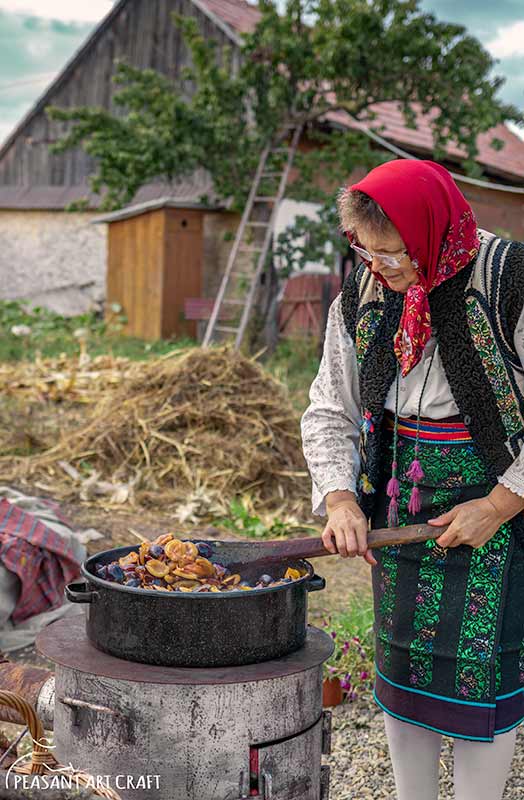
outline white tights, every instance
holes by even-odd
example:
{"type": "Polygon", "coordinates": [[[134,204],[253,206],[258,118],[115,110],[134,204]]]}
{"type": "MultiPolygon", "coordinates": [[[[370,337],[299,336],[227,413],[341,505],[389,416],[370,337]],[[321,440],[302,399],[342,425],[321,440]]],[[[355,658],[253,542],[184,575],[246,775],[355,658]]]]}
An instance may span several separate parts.
{"type": "MultiPolygon", "coordinates": [[[[397,800],[438,800],[439,782],[439,766],[442,734],[420,726],[402,721],[384,712],[384,720],[397,791],[397,800]]],[[[472,741],[454,737],[454,765],[453,770],[455,800],[502,800],[505,784],[508,776],[515,747],[517,727],[507,732],[495,735],[493,742],[472,741]]]]}

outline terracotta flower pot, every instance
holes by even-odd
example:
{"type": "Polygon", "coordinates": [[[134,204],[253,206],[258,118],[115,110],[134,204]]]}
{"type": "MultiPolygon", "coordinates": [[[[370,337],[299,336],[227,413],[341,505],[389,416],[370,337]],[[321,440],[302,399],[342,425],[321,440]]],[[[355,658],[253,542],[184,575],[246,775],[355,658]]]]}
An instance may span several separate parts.
{"type": "Polygon", "coordinates": [[[323,679],[323,707],[329,707],[341,704],[343,700],[343,692],[339,677],[329,678],[323,679]]]}

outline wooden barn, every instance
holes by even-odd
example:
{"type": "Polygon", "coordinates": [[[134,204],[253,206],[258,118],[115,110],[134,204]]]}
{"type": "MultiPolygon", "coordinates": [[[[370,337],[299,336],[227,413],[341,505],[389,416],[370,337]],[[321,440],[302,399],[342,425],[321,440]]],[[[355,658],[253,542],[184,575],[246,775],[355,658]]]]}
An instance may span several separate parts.
{"type": "MultiPolygon", "coordinates": [[[[81,149],[53,156],[48,147],[65,133],[64,123],[49,121],[44,111],[46,106],[96,105],[112,109],[115,86],[111,80],[115,59],[123,59],[136,67],[157,69],[189,93],[192,86],[182,84],[181,70],[188,62],[188,53],[170,16],[173,10],[195,18],[204,36],[217,42],[218,58],[226,45],[233,48],[232,70],[237,68],[241,33],[253,29],[259,16],[256,7],[242,0],[119,0],[0,148],[0,299],[25,298],[67,314],[81,312],[105,299],[108,287],[113,296],[119,281],[126,281],[124,304],[148,298],[158,303],[158,318],[147,337],[197,331],[196,326],[184,323],[183,309],[187,299],[214,297],[232,244],[224,240],[225,231],[235,232],[239,218],[217,199],[209,175],[199,170],[191,178],[171,185],[159,182],[144,186],[126,209],[104,218],[104,224],[91,224],[100,219],[99,198],[89,192],[87,180],[94,168],[91,160],[81,149]],[[151,252],[134,253],[134,259],[143,257],[142,268],[134,265],[115,278],[116,241],[123,230],[133,230],[142,225],[163,227],[160,261],[151,252]],[[65,205],[85,195],[90,199],[86,212],[65,213],[65,205]],[[173,253],[188,252],[178,245],[191,233],[193,258],[173,260],[173,253]],[[143,275],[154,261],[157,277],[145,285],[143,275]],[[161,282],[164,296],[157,298],[161,282]],[[169,241],[172,251],[165,250],[165,241],[169,241]],[[113,266],[108,283],[108,264],[113,266]],[[186,218],[187,230],[180,224],[186,218]]],[[[482,180],[475,181],[459,176],[460,186],[473,205],[483,227],[524,239],[524,142],[502,125],[479,140],[482,180]],[[500,152],[488,146],[493,134],[506,145],[500,152]]],[[[384,126],[380,138],[342,113],[330,114],[323,122],[335,128],[359,128],[374,140],[376,147],[385,147],[401,157],[431,157],[431,134],[426,120],[420,117],[417,131],[407,128],[394,102],[377,105],[378,123],[384,126]]],[[[313,205],[284,199],[278,211],[277,230],[290,223],[296,213],[315,213],[313,205]]],[[[292,300],[308,289],[296,287],[285,296],[296,308],[287,323],[314,328],[311,314],[292,300]]],[[[460,151],[450,147],[445,166],[460,172],[460,151]]],[[[318,279],[314,283],[312,309],[321,302],[318,279]]],[[[312,263],[307,270],[320,275],[326,271],[312,263]]],[[[154,235],[150,235],[151,247],[159,247],[154,235]]],[[[304,140],[299,147],[312,146],[304,140]]]]}

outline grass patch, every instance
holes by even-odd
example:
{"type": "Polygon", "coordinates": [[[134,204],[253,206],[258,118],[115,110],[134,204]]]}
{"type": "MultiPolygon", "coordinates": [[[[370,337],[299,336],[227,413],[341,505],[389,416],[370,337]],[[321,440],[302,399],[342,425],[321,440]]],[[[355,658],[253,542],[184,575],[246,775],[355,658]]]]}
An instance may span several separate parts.
{"type": "Polygon", "coordinates": [[[213,519],[211,524],[242,536],[257,539],[271,539],[288,538],[290,534],[300,532],[318,534],[316,527],[297,525],[277,519],[263,519],[254,512],[252,501],[248,495],[241,499],[235,498],[230,501],[228,516],[213,519]]]}
{"type": "Polygon", "coordinates": [[[309,388],[318,371],[319,365],[319,345],[316,337],[310,336],[292,337],[280,340],[273,354],[264,364],[265,368],[276,378],[287,386],[293,407],[301,415],[309,404],[309,388]]]}
{"type": "Polygon", "coordinates": [[[133,360],[144,360],[167,353],[176,348],[181,348],[197,344],[194,340],[187,338],[158,340],[151,342],[139,338],[125,336],[122,332],[127,320],[116,307],[109,320],[103,319],[100,314],[92,312],[72,317],[65,317],[41,307],[27,308],[23,301],[2,301],[0,305],[0,361],[9,362],[24,360],[34,360],[37,355],[47,358],[78,355],[80,347],[79,336],[85,341],[86,348],[91,356],[110,354],[116,357],[126,357],[133,360]]]}

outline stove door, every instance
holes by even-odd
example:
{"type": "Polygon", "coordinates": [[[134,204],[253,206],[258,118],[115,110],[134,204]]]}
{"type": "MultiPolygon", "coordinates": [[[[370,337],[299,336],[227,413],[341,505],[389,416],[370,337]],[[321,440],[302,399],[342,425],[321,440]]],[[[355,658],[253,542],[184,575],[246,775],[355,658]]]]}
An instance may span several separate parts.
{"type": "Polygon", "coordinates": [[[320,800],[326,794],[321,791],[321,767],[323,718],[306,731],[296,736],[258,748],[259,780],[259,796],[265,800],[320,800]]]}

